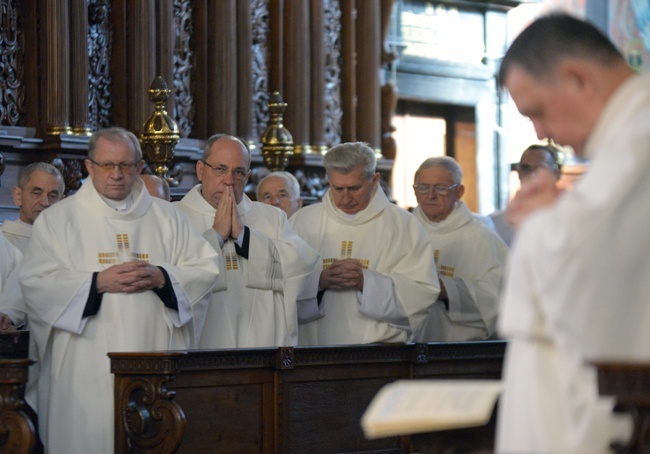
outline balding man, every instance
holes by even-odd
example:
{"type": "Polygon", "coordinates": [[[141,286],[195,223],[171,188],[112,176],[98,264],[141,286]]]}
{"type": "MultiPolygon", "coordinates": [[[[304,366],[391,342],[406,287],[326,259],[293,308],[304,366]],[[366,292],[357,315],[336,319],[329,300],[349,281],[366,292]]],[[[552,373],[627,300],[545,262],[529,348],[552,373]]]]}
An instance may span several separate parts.
{"type": "Polygon", "coordinates": [[[294,175],[285,171],[275,171],[263,178],[259,183],[257,187],[257,200],[264,203],[278,207],[285,212],[288,218],[292,216],[303,204],[303,200],[300,196],[300,186],[298,181],[294,175]]]}
{"type": "Polygon", "coordinates": [[[151,196],[167,201],[171,201],[171,193],[170,188],[168,182],[164,179],[156,175],[146,174],[142,174],[140,177],[144,183],[147,190],[151,196]]]}
{"type": "Polygon", "coordinates": [[[317,282],[311,282],[312,292],[305,291],[309,283],[308,279],[318,259],[318,254],[294,233],[283,212],[265,204],[251,201],[244,191],[250,172],[251,157],[247,144],[235,136],[217,134],[207,140],[201,160],[196,165],[197,176],[200,182],[179,202],[173,205],[185,214],[220,254],[222,271],[209,306],[199,347],[206,348],[262,347],[296,345],[298,338],[298,306],[316,298],[317,282]]]}
{"type": "Polygon", "coordinates": [[[462,183],[462,168],[452,157],[443,156],[426,159],[416,171],[413,187],[418,203],[414,213],[431,239],[435,249],[436,264],[441,285],[441,293],[436,303],[431,308],[426,321],[413,338],[418,342],[480,340],[490,338],[495,333],[498,310],[498,301],[503,270],[508,252],[508,248],[498,235],[477,219],[462,200],[465,188],[462,183]]]}

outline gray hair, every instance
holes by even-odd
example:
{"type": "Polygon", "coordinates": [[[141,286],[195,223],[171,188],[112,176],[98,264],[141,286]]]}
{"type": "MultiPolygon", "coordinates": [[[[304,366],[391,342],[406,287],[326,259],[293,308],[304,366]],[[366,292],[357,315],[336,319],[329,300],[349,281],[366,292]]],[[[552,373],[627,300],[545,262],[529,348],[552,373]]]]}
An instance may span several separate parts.
{"type": "Polygon", "coordinates": [[[59,192],[61,197],[64,195],[65,187],[65,183],[62,175],[56,167],[48,163],[42,162],[36,162],[29,165],[19,171],[18,182],[17,186],[22,190],[25,189],[33,173],[39,171],[46,173],[57,178],[59,192]]]}
{"type": "Polygon", "coordinates": [[[96,145],[100,138],[103,138],[115,143],[123,142],[132,144],[135,151],[135,161],[138,162],[144,159],[139,140],[132,132],[120,127],[112,127],[100,130],[93,133],[89,141],[88,159],[95,159],[96,153],[96,145]]]}
{"type": "Polygon", "coordinates": [[[220,133],[212,135],[205,143],[201,160],[206,161],[212,153],[211,149],[213,144],[219,140],[226,139],[238,142],[246,149],[248,158],[248,167],[250,167],[251,161],[251,152],[249,146],[246,141],[239,137],[227,134],[220,133]]]}
{"type": "Polygon", "coordinates": [[[519,66],[538,80],[543,80],[551,76],[557,68],[559,63],[568,58],[592,61],[604,66],[615,64],[625,63],[625,59],[613,43],[599,30],[594,25],[564,13],[554,13],[536,20],[519,34],[507,51],[500,66],[498,77],[499,84],[503,86],[506,77],[512,66],[519,66]]]}
{"type": "Polygon", "coordinates": [[[417,184],[419,175],[422,170],[432,167],[439,167],[443,168],[449,172],[452,178],[454,184],[462,184],[462,169],[454,158],[447,156],[439,156],[426,159],[419,167],[415,173],[414,178],[414,183],[417,184]]]}
{"type": "Polygon", "coordinates": [[[257,198],[259,201],[261,195],[260,190],[262,183],[271,177],[279,177],[285,179],[289,184],[289,191],[291,194],[293,199],[297,199],[300,198],[300,185],[298,181],[294,175],[289,172],[285,171],[275,171],[264,177],[257,185],[256,192],[257,198]]]}
{"type": "Polygon", "coordinates": [[[335,171],[343,174],[347,174],[359,167],[363,168],[364,175],[368,180],[372,179],[376,171],[376,159],[374,151],[367,143],[361,142],[350,142],[341,144],[330,148],[323,158],[323,165],[327,172],[335,171]]]}

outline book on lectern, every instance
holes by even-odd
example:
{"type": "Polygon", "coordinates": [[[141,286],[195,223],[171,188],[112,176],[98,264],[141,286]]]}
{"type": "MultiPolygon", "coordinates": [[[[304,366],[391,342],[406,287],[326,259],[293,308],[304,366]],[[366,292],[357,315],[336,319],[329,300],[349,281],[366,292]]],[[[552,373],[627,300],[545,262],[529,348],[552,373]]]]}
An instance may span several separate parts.
{"type": "Polygon", "coordinates": [[[365,435],[368,439],[435,431],[481,426],[489,422],[497,399],[502,389],[502,382],[498,380],[418,380],[399,380],[384,386],[375,396],[361,419],[361,424],[365,435]]]}

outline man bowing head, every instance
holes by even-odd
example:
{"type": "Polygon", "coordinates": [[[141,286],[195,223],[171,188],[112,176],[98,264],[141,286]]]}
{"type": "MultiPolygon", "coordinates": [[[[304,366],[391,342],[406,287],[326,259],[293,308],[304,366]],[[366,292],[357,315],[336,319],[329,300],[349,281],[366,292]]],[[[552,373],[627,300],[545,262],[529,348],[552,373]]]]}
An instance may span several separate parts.
{"type": "Polygon", "coordinates": [[[203,234],[222,257],[221,268],[226,271],[220,276],[208,310],[204,330],[199,344],[201,348],[260,347],[291,345],[297,344],[298,311],[305,301],[315,300],[318,283],[307,281],[318,259],[318,254],[293,232],[284,213],[275,207],[251,200],[243,193],[250,173],[250,152],[245,142],[234,136],[217,134],[207,140],[201,160],[197,162],[196,170],[200,184],[194,187],[181,201],[174,204],[203,234]]]}
{"type": "Polygon", "coordinates": [[[40,362],[38,415],[41,437],[49,452],[113,453],[113,384],[107,352],[143,351],[193,348],[199,335],[207,301],[218,273],[216,252],[169,203],[151,197],[138,177],[143,164],[139,142],[133,134],[121,128],[111,128],[94,133],[89,142],[89,153],[85,162],[89,176],[77,193],[42,212],[36,220],[20,274],[20,279],[40,362]]]}

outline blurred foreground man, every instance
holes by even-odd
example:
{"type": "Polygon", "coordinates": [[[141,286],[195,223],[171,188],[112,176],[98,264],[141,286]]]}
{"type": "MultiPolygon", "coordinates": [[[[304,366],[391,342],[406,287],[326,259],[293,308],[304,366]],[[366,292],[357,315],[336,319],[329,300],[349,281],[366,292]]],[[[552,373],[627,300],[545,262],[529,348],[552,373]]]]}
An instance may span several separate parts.
{"type": "Polygon", "coordinates": [[[595,368],[590,363],[594,360],[650,360],[650,306],[647,299],[650,292],[650,243],[647,238],[650,219],[650,75],[636,75],[608,38],[590,24],[560,13],[538,19],[519,35],[504,57],[499,74],[500,83],[508,89],[521,114],[531,119],[539,138],[547,137],[559,144],[572,146],[576,153],[591,160],[591,167],[571,191],[560,193],[552,172],[542,169],[522,183],[522,188],[509,206],[508,217],[519,230],[511,253],[499,326],[500,334],[510,339],[503,374],[505,388],[499,407],[497,451],[503,453],[610,453],[609,442],[629,435],[629,421],[612,416],[612,399],[599,397],[595,368]]]}
{"type": "Polygon", "coordinates": [[[151,197],[138,177],[143,164],[139,142],[133,134],[120,128],[111,128],[94,133],[90,140],[88,157],[85,162],[89,177],[77,193],[43,212],[36,220],[20,274],[20,280],[41,367],[38,383],[38,402],[39,432],[47,451],[54,453],[113,453],[114,413],[113,378],[107,353],[195,348],[208,299],[218,272],[216,252],[169,203],[151,197]]]}
{"type": "Polygon", "coordinates": [[[330,187],[321,203],[302,208],[290,218],[295,231],[320,252],[322,260],[315,272],[319,280],[319,297],[305,321],[312,320],[300,326],[300,345],[361,344],[379,342],[405,342],[422,323],[430,306],[436,301],[439,293],[439,284],[435,266],[433,246],[415,217],[390,202],[378,184],[380,175],[376,171],[376,159],[373,151],[365,142],[339,144],[329,150],[323,159],[330,187]]]}

